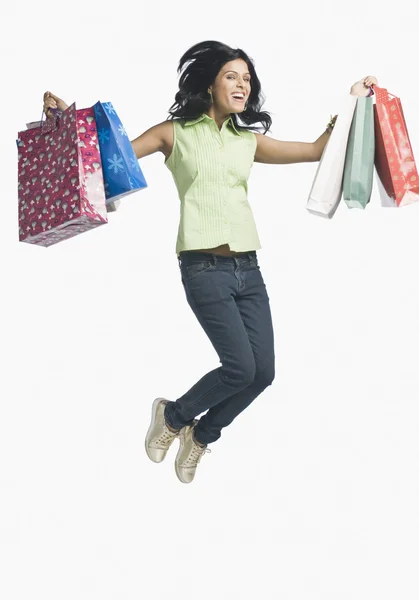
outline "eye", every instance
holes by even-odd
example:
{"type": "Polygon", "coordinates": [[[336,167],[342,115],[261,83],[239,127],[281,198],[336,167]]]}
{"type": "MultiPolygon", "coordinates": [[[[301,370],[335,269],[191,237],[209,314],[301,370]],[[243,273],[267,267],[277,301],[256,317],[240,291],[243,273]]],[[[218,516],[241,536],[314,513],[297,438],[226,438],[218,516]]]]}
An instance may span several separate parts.
{"type": "MultiPolygon", "coordinates": [[[[227,75],[227,78],[235,78],[235,76],[233,75],[227,75]]],[[[248,78],[247,78],[244,80],[248,83],[250,83],[250,79],[248,78]]]]}

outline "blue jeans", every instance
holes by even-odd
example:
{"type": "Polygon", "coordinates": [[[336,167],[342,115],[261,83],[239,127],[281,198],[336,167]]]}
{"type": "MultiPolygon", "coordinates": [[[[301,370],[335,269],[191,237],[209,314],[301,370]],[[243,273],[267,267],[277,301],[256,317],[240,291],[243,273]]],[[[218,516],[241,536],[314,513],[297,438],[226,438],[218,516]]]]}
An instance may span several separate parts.
{"type": "Polygon", "coordinates": [[[256,251],[242,255],[227,257],[201,252],[191,252],[181,253],[179,260],[182,281],[188,302],[200,324],[204,329],[220,359],[221,366],[204,375],[192,388],[174,402],[168,402],[165,411],[165,418],[169,426],[177,430],[193,423],[194,418],[207,411],[195,427],[195,437],[199,443],[209,444],[220,438],[222,428],[227,426],[268,386],[273,382],[275,374],[274,338],[269,299],[256,256],[256,251]]]}

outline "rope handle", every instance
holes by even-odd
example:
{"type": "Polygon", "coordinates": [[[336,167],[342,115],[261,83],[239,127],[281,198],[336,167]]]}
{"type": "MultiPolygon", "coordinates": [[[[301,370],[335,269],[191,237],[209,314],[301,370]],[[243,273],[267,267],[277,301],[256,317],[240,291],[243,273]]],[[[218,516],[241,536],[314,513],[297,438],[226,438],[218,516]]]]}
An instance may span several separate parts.
{"type": "Polygon", "coordinates": [[[58,108],[52,109],[48,109],[53,113],[53,117],[48,119],[44,122],[43,117],[44,119],[44,110],[42,110],[41,121],[40,120],[41,133],[45,134],[54,131],[58,129],[59,123],[59,117],[61,112],[58,108]]]}

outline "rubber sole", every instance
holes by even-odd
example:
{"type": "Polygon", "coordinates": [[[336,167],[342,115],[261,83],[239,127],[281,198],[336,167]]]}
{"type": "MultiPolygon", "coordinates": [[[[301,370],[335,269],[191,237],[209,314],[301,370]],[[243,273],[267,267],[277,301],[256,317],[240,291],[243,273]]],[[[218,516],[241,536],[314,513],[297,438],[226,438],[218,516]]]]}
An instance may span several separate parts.
{"type": "Polygon", "coordinates": [[[159,405],[162,401],[166,400],[162,398],[156,398],[154,402],[153,401],[152,409],[151,422],[145,438],[145,448],[148,458],[153,462],[157,464],[162,463],[165,457],[160,461],[156,461],[150,456],[148,447],[148,443],[152,428],[153,428],[155,422],[157,410],[159,405]]]}
{"type": "Polygon", "coordinates": [[[179,436],[179,448],[176,456],[175,463],[175,471],[178,478],[180,482],[187,484],[192,482],[187,482],[182,479],[178,470],[178,465],[177,465],[180,454],[182,451],[184,444],[184,437],[181,432],[179,436]]]}

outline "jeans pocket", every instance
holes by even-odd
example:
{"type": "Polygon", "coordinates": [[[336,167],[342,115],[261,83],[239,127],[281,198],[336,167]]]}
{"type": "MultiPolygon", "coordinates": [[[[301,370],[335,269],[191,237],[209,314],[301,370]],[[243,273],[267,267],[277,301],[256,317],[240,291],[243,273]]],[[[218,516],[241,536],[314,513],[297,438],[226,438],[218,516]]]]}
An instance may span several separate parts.
{"type": "Polygon", "coordinates": [[[215,267],[212,262],[208,260],[197,262],[194,263],[182,265],[181,269],[183,278],[189,281],[194,278],[203,273],[215,267]]]}
{"type": "Polygon", "coordinates": [[[251,257],[250,261],[249,263],[251,268],[258,269],[260,269],[259,266],[257,257],[251,257]]]}

